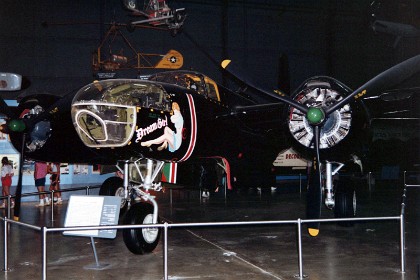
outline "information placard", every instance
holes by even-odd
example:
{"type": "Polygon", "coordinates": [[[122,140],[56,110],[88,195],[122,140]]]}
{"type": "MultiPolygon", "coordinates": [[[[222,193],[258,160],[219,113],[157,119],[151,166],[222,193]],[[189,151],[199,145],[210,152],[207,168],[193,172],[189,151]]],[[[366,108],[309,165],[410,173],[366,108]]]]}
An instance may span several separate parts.
{"type": "MultiPolygon", "coordinates": [[[[117,225],[120,211],[121,198],[114,196],[93,196],[71,195],[69,201],[64,226],[67,227],[88,226],[117,225]]],[[[64,231],[63,234],[66,235],[85,236],[105,238],[115,238],[117,229],[112,229],[110,230],[92,230],[70,231],[64,231]]]]}

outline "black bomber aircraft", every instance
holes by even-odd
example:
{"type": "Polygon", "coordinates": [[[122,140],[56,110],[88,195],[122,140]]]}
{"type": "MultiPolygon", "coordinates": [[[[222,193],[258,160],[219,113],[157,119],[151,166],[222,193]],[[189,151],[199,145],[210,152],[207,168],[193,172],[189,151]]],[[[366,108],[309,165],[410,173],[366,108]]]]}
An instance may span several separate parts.
{"type": "MultiPolygon", "coordinates": [[[[8,118],[1,130],[9,132],[12,143],[27,158],[44,161],[73,163],[116,164],[118,176],[109,178],[101,185],[100,194],[121,196],[121,208],[126,211],[123,224],[151,224],[159,222],[158,204],[152,193],[162,189],[159,174],[165,162],[181,166],[190,162],[201,164],[211,158],[217,158],[224,168],[228,184],[264,184],[271,170],[272,163],[280,149],[290,146],[290,141],[285,141],[287,135],[313,158],[312,174],[308,189],[307,216],[312,219],[320,218],[323,198],[328,208],[334,208],[337,216],[352,217],[355,204],[354,190],[338,190],[332,181],[332,176],[342,165],[333,170],[334,164],[348,158],[358,147],[357,133],[363,132],[366,121],[363,115],[367,108],[360,101],[365,97],[395,86],[420,71],[420,54],[384,71],[354,91],[332,77],[321,76],[307,79],[290,97],[279,91],[267,91],[244,76],[230,60],[223,61],[222,67],[254,90],[232,92],[201,73],[189,71],[170,71],[151,75],[147,80],[135,79],[117,79],[96,81],[62,97],[40,94],[23,97],[16,109],[8,107],[2,99],[0,106],[0,112],[8,118]]],[[[136,254],[151,252],[159,244],[160,228],[122,230],[127,249],[136,254]]],[[[20,173],[14,218],[19,219],[21,184],[20,173]]],[[[318,235],[319,223],[312,223],[308,225],[310,235],[318,235]]]]}

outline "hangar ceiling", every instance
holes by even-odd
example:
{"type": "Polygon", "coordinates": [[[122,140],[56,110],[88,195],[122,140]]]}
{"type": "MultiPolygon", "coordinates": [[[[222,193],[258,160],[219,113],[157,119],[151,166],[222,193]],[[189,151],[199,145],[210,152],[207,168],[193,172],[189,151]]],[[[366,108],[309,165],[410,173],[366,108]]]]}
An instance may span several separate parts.
{"type": "MultiPolygon", "coordinates": [[[[167,1],[172,8],[185,7],[188,15],[182,32],[173,38],[168,32],[148,29],[138,29],[131,33],[124,30],[128,40],[142,53],[165,53],[170,49],[178,50],[184,57],[184,69],[193,69],[207,74],[218,81],[222,81],[222,72],[216,63],[228,57],[238,62],[247,71],[269,87],[289,87],[293,90],[306,78],[315,75],[330,75],[352,87],[356,87],[390,66],[419,52],[419,37],[402,38],[395,46],[395,36],[375,32],[369,27],[372,20],[372,9],[370,2],[345,0],[307,1],[226,1],[167,1]]],[[[0,12],[0,48],[0,71],[20,73],[32,84],[23,92],[46,92],[61,94],[79,87],[92,79],[92,54],[100,43],[111,22],[127,23],[133,18],[123,9],[120,0],[75,1],[71,0],[56,1],[46,0],[25,2],[4,0],[0,12]]],[[[413,0],[381,1],[381,9],[377,12],[378,16],[419,26],[418,2],[413,0]]],[[[152,70],[134,70],[119,74],[131,77],[148,73],[152,70]]]]}

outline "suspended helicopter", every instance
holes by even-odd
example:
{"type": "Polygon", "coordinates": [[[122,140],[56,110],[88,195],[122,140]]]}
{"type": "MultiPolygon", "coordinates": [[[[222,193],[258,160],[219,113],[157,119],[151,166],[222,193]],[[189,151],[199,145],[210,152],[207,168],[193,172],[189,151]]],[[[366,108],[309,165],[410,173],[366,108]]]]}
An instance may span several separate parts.
{"type": "MultiPolygon", "coordinates": [[[[12,143],[28,158],[54,162],[80,162],[102,164],[116,164],[120,176],[108,178],[101,187],[100,193],[104,195],[115,195],[123,197],[121,207],[126,212],[123,224],[151,224],[160,222],[158,204],[153,193],[162,190],[159,174],[165,162],[174,163],[220,158],[224,163],[228,184],[236,178],[241,182],[241,176],[251,180],[264,180],[279,150],[287,146],[284,136],[288,133],[314,155],[312,174],[308,190],[307,215],[310,219],[320,218],[323,196],[329,207],[335,203],[338,208],[351,204],[354,198],[350,195],[337,196],[330,179],[337,168],[332,168],[337,156],[347,156],[356,146],[354,132],[360,129],[357,103],[365,97],[392,87],[420,71],[420,54],[392,67],[353,91],[340,82],[330,77],[313,77],[304,82],[290,97],[278,91],[274,92],[265,90],[244,76],[231,61],[223,61],[222,67],[256,91],[252,93],[235,92],[219,85],[210,78],[198,72],[186,71],[175,71],[153,74],[147,80],[133,79],[117,79],[96,81],[62,97],[43,95],[28,96],[22,99],[16,111],[9,107],[1,100],[0,112],[9,118],[1,130],[9,132],[12,143]],[[246,177],[251,171],[258,174],[252,178],[246,177]],[[328,169],[324,176],[322,169],[328,169]]],[[[160,228],[123,230],[123,239],[128,249],[136,255],[153,251],[159,242],[160,228]]],[[[319,231],[319,222],[308,225],[310,235],[317,235],[319,231]]],[[[17,197],[14,215],[19,218],[20,202],[17,197]]],[[[351,208],[338,211],[340,215],[351,215],[351,208]]],[[[21,178],[18,183],[17,196],[21,193],[21,178]]]]}
{"type": "Polygon", "coordinates": [[[143,27],[146,25],[157,28],[163,27],[169,29],[172,35],[174,36],[181,30],[183,25],[186,18],[186,13],[185,8],[171,9],[168,5],[165,0],[145,0],[142,9],[141,7],[140,0],[123,0],[123,6],[128,10],[132,12],[131,15],[136,17],[140,17],[143,19],[132,21],[126,26],[129,31],[133,31],[137,27],[143,27]]]}

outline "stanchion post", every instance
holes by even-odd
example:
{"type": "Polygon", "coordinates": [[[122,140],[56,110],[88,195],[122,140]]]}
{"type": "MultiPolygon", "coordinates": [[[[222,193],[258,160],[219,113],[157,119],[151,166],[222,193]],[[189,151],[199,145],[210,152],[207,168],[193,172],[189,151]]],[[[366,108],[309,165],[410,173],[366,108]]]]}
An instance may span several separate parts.
{"type": "Polygon", "coordinates": [[[164,253],[163,251],[164,257],[164,279],[167,280],[168,278],[168,224],[166,221],[164,224],[164,253]]]}
{"type": "Polygon", "coordinates": [[[303,273],[303,265],[302,248],[302,236],[301,225],[301,221],[300,217],[297,221],[298,229],[298,249],[299,267],[299,278],[302,279],[304,278],[303,273]]]}
{"type": "Polygon", "coordinates": [[[7,218],[5,218],[4,221],[4,266],[3,271],[6,272],[8,271],[8,233],[7,226],[8,228],[7,218]]]}
{"type": "Polygon", "coordinates": [[[42,227],[42,279],[45,280],[47,279],[47,229],[46,227],[42,227]]]}
{"type": "Polygon", "coordinates": [[[53,190],[51,190],[51,206],[50,204],[51,210],[51,222],[54,222],[54,195],[55,191],[53,190]]]}
{"type": "MultiPolygon", "coordinates": [[[[400,216],[400,237],[401,255],[401,272],[404,273],[405,273],[405,233],[404,216],[404,212],[403,210],[400,216]]],[[[403,206],[404,208],[404,205],[403,206]]]]}

